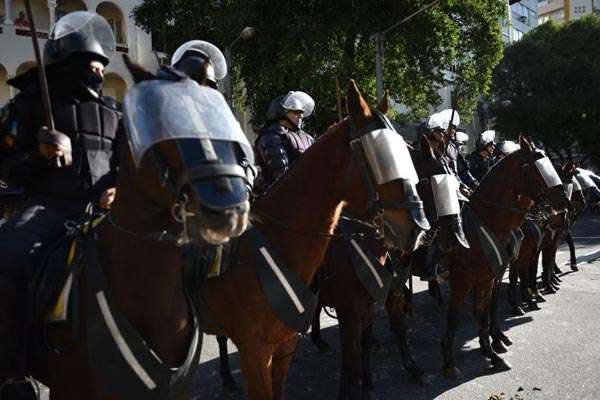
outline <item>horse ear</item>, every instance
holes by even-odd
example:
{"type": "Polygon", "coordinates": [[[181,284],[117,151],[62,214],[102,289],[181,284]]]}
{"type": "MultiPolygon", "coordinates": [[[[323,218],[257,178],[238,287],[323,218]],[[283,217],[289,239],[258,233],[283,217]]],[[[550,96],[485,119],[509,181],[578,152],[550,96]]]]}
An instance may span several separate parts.
{"type": "Polygon", "coordinates": [[[147,71],[140,65],[132,61],[127,54],[122,54],[124,62],[127,67],[133,78],[135,83],[138,83],[146,80],[150,80],[155,79],[155,76],[151,73],[147,71]]]}
{"type": "Polygon", "coordinates": [[[521,134],[519,137],[519,142],[521,149],[523,149],[528,152],[534,151],[533,150],[533,148],[530,142],[526,139],[525,135],[521,134]]]}
{"type": "Polygon", "coordinates": [[[350,80],[349,87],[348,85],[347,100],[348,114],[355,123],[365,120],[371,116],[371,113],[368,105],[362,96],[354,80],[350,80]]]}
{"type": "Polygon", "coordinates": [[[423,156],[427,159],[436,159],[436,157],[432,147],[431,143],[428,138],[424,135],[421,135],[420,146],[420,150],[423,156]]]}
{"type": "Polygon", "coordinates": [[[389,107],[389,92],[386,90],[383,96],[377,105],[377,110],[381,112],[384,116],[387,112],[389,107]]]}

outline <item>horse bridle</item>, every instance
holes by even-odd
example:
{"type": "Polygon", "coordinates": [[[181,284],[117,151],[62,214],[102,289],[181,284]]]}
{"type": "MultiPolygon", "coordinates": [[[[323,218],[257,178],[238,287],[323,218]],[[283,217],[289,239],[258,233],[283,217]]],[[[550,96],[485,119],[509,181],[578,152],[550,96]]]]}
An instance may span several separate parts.
{"type": "MultiPolygon", "coordinates": [[[[168,210],[172,219],[183,227],[180,233],[171,233],[166,230],[140,233],[121,226],[109,213],[107,219],[114,227],[123,232],[142,239],[163,242],[172,242],[179,247],[189,244],[192,240],[189,234],[188,219],[197,216],[188,210],[189,197],[182,190],[185,186],[201,179],[225,177],[239,177],[247,181],[246,173],[240,165],[234,164],[211,164],[210,161],[217,161],[216,155],[200,165],[195,167],[185,169],[178,178],[174,174],[158,148],[154,146],[149,152],[158,172],[158,177],[161,187],[166,188],[171,198],[171,206],[168,210]]],[[[214,149],[209,139],[200,139],[200,143],[206,154],[214,154],[214,149]]],[[[161,212],[163,207],[157,206],[161,212]]]]}
{"type": "MultiPolygon", "coordinates": [[[[526,183],[531,180],[531,164],[545,156],[535,158],[541,153],[534,151],[532,153],[523,159],[521,159],[522,162],[521,167],[525,173],[526,183]]],[[[490,201],[482,199],[480,201],[484,204],[492,206],[502,209],[512,211],[516,213],[529,213],[530,209],[522,207],[505,205],[500,203],[490,201]]],[[[540,197],[540,201],[546,201],[545,189],[540,189],[540,185],[536,181],[538,180],[533,179],[532,185],[534,186],[535,194],[540,197]]]]}
{"type": "Polygon", "coordinates": [[[367,210],[368,222],[376,231],[376,238],[383,241],[385,234],[385,221],[384,214],[386,209],[396,210],[401,209],[416,210],[420,213],[424,213],[423,208],[423,203],[419,198],[415,188],[406,180],[404,182],[405,196],[408,200],[400,201],[384,201],[380,197],[371,167],[367,161],[360,139],[365,135],[373,131],[381,129],[389,129],[396,132],[396,130],[384,114],[375,109],[373,117],[373,120],[359,129],[350,119],[351,137],[350,144],[352,157],[359,167],[360,174],[367,193],[367,210]]]}

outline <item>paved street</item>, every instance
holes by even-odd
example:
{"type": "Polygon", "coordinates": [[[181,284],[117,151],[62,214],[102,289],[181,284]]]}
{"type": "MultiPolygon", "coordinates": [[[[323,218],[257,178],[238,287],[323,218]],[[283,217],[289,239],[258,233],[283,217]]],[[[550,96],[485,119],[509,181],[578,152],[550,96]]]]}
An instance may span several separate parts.
{"type": "MultiPolygon", "coordinates": [[[[454,381],[446,379],[439,374],[441,359],[439,341],[444,325],[445,313],[427,296],[424,283],[416,282],[415,313],[409,322],[415,359],[427,371],[431,386],[419,387],[408,382],[390,333],[384,313],[380,312],[376,325],[376,335],[383,345],[383,349],[374,354],[372,362],[378,400],[402,399],[421,400],[437,399],[452,400],[474,399],[515,400],[559,399],[600,400],[600,320],[598,312],[600,308],[600,216],[588,217],[577,223],[574,233],[581,270],[572,274],[569,267],[564,265],[568,258],[568,247],[561,246],[558,256],[559,265],[563,270],[561,289],[555,294],[546,296],[547,302],[541,304],[541,310],[528,313],[523,317],[504,317],[502,327],[514,343],[504,357],[514,367],[511,371],[499,373],[489,369],[489,365],[480,354],[476,328],[468,305],[465,309],[462,327],[457,337],[457,362],[464,378],[454,381]]],[[[287,389],[287,398],[292,400],[309,399],[335,399],[339,376],[339,341],[336,321],[322,314],[323,337],[335,348],[331,354],[318,354],[308,338],[303,339],[293,362],[287,389]]],[[[224,398],[241,399],[242,395],[226,395],[221,391],[217,369],[217,354],[216,341],[211,337],[205,339],[202,368],[197,382],[196,400],[220,399],[224,398]]],[[[235,349],[231,349],[235,376],[238,383],[242,381],[235,349]]],[[[506,302],[506,287],[501,296],[501,315],[507,316],[509,311],[506,302]]]]}

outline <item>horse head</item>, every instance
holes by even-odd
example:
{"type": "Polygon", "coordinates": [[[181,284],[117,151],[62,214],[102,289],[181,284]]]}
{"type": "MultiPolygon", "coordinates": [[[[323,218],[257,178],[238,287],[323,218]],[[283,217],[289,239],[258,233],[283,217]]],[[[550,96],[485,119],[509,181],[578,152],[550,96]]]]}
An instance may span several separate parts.
{"type": "Polygon", "coordinates": [[[423,203],[427,219],[439,227],[439,241],[440,249],[444,252],[450,252],[458,246],[470,248],[464,234],[460,213],[460,207],[457,196],[458,182],[454,176],[448,173],[440,159],[435,154],[433,146],[425,135],[421,135],[419,150],[410,151],[411,156],[419,178],[419,182],[416,186],[423,203]]]}
{"type": "Polygon", "coordinates": [[[380,103],[381,110],[371,110],[362,96],[354,81],[351,81],[348,88],[347,103],[349,118],[344,126],[348,127],[352,152],[352,160],[346,178],[346,209],[355,214],[366,218],[377,227],[384,240],[386,246],[398,248],[404,251],[411,252],[420,245],[425,230],[429,229],[429,224],[423,211],[422,203],[416,190],[415,185],[418,179],[404,140],[395,130],[383,113],[387,107],[385,102],[380,103]]]}
{"type": "Polygon", "coordinates": [[[508,167],[505,171],[511,182],[506,188],[507,194],[516,198],[517,206],[523,209],[529,209],[534,204],[544,202],[556,212],[561,212],[567,208],[569,204],[561,179],[552,163],[543,152],[535,148],[524,136],[519,136],[520,150],[513,152],[500,162],[508,167]]]}
{"type": "Polygon", "coordinates": [[[125,102],[125,118],[130,152],[122,164],[134,177],[131,182],[143,196],[148,209],[167,211],[182,229],[178,240],[180,244],[188,242],[217,244],[226,242],[232,237],[239,236],[247,228],[249,213],[249,186],[244,169],[239,165],[241,161],[251,163],[253,159],[251,147],[221,94],[212,88],[199,85],[190,79],[154,79],[150,74],[137,71],[135,75],[143,80],[129,92],[125,102]]]}

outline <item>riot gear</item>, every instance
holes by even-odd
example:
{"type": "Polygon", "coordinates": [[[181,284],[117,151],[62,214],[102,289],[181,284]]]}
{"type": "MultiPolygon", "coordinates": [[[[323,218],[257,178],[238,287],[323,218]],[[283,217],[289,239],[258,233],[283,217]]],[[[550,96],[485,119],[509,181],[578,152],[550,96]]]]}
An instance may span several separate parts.
{"type": "Polygon", "coordinates": [[[227,62],[222,52],[215,46],[208,42],[200,40],[193,40],[185,43],[178,48],[173,55],[171,61],[171,66],[176,68],[181,71],[194,80],[198,81],[204,66],[208,63],[206,67],[206,79],[211,83],[213,87],[217,88],[217,81],[223,79],[227,74],[227,62]]]}
{"type": "Polygon", "coordinates": [[[61,18],[52,28],[44,48],[44,64],[49,65],[59,63],[65,60],[74,54],[81,53],[90,55],[107,65],[112,57],[116,47],[113,32],[106,20],[97,14],[85,11],[77,11],[68,14],[61,18]]]}
{"type": "MultiPolygon", "coordinates": [[[[279,96],[272,100],[267,111],[267,117],[269,121],[275,121],[281,119],[287,119],[292,125],[296,125],[287,118],[287,113],[290,111],[297,111],[302,112],[303,118],[307,118],[312,114],[315,104],[311,96],[301,91],[290,91],[284,96],[279,96]]],[[[301,129],[303,126],[294,126],[294,128],[301,129]]]]}

